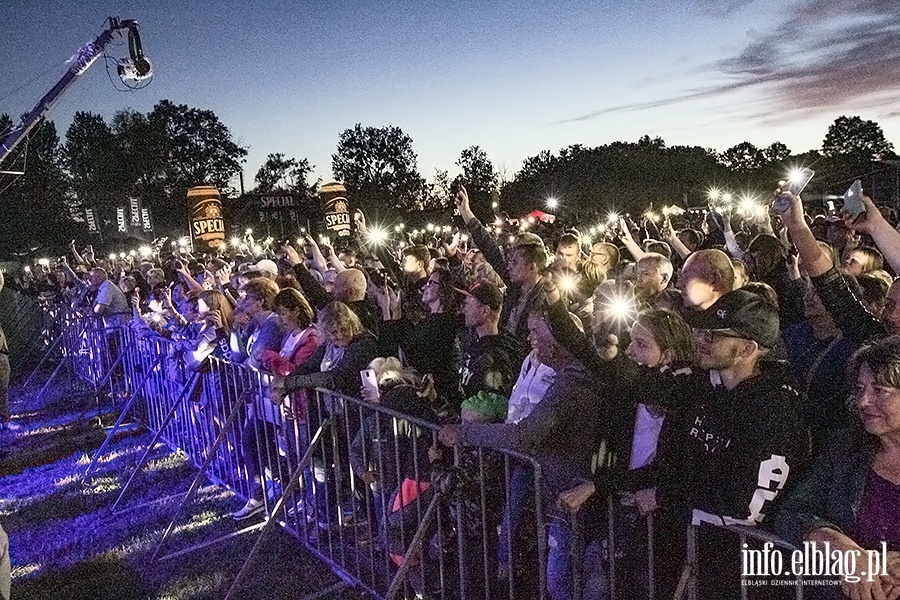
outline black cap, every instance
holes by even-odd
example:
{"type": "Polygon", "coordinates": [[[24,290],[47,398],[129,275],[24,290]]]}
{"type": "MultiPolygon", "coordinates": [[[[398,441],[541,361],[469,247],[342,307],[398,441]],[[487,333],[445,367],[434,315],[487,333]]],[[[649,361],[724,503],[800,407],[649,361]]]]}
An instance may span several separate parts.
{"type": "Polygon", "coordinates": [[[504,295],[500,288],[493,284],[486,282],[480,282],[475,284],[467,290],[457,289],[457,291],[465,295],[473,297],[479,302],[495,311],[501,310],[504,295]]]}
{"type": "Polygon", "coordinates": [[[732,330],[742,337],[755,341],[763,348],[773,348],[780,340],[778,309],[756,293],[741,288],[727,293],[722,296],[706,310],[685,313],[686,322],[696,329],[723,330],[732,330]]]}

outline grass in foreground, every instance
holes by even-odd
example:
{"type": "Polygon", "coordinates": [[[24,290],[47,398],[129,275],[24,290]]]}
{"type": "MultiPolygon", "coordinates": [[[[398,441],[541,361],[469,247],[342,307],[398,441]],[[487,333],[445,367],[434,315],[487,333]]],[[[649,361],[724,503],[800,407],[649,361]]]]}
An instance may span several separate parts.
{"type": "MultiPolygon", "coordinates": [[[[84,405],[65,400],[65,386],[56,389],[56,399],[19,420],[24,427],[20,432],[0,434],[0,520],[10,537],[10,550],[13,567],[13,599],[74,600],[85,598],[100,600],[212,600],[224,597],[257,537],[250,533],[178,558],[153,562],[150,558],[195,472],[186,459],[159,446],[151,464],[138,475],[122,508],[114,514],[110,510],[151,435],[134,426],[119,433],[90,477],[83,477],[91,454],[100,446],[106,434],[91,411],[83,416],[84,405]]],[[[334,585],[338,581],[332,572],[277,526],[267,539],[238,598],[302,598],[334,585]]],[[[228,491],[209,485],[201,489],[193,503],[179,521],[175,534],[166,547],[165,554],[239,529],[229,515],[241,503],[228,491]]],[[[31,400],[21,391],[13,396],[13,411],[31,400]]],[[[361,597],[354,590],[322,596],[348,599],[361,597]]]]}

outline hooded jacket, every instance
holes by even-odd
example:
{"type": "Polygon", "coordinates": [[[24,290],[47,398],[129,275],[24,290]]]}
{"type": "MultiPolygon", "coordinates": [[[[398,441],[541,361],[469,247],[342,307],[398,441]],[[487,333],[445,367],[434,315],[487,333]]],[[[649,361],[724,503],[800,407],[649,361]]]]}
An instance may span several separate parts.
{"type": "Polygon", "coordinates": [[[816,459],[796,488],[792,490],[775,516],[774,523],[775,532],[799,547],[812,530],[823,527],[832,528],[852,537],[862,503],[867,477],[878,446],[860,428],[835,435],[831,443],[816,459]]]}
{"type": "Polygon", "coordinates": [[[681,450],[666,458],[659,468],[660,478],[657,490],[657,501],[663,508],[690,515],[693,523],[733,524],[754,525],[762,522],[783,489],[796,478],[809,458],[809,436],[804,424],[797,394],[788,371],[781,363],[760,362],[762,372],[741,382],[730,391],[723,385],[718,371],[707,371],[690,368],[662,372],[645,369],[636,391],[645,396],[639,401],[668,408],[676,424],[675,435],[681,450]]]}
{"type": "Polygon", "coordinates": [[[508,398],[525,355],[525,349],[517,339],[503,330],[495,335],[486,335],[473,340],[464,357],[460,379],[461,402],[481,391],[495,392],[508,398]]]}

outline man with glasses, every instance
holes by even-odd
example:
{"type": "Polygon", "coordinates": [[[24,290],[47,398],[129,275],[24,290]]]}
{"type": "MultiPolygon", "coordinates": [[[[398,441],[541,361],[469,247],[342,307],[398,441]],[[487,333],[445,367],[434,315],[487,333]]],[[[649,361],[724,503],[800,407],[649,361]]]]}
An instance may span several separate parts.
{"type": "MultiPolygon", "coordinates": [[[[802,420],[798,398],[786,366],[762,358],[780,341],[778,310],[757,294],[743,289],[726,293],[705,310],[686,314],[693,329],[692,341],[696,352],[695,368],[665,373],[646,373],[638,391],[643,400],[667,407],[675,422],[680,455],[661,457],[661,479],[658,487],[636,501],[643,514],[662,509],[667,522],[681,524],[665,534],[677,542],[687,524],[758,525],[771,511],[786,484],[795,480],[808,456],[808,435],[802,420]]],[[[710,587],[701,592],[701,598],[734,597],[734,591],[722,586],[724,581],[735,581],[740,568],[739,551],[733,537],[707,527],[701,529],[700,565],[701,585],[709,581],[710,587]]],[[[671,565],[666,584],[671,585],[681,565],[671,565]]]]}
{"type": "Polygon", "coordinates": [[[598,242],[592,246],[590,254],[590,260],[602,270],[608,277],[610,273],[615,273],[618,266],[619,258],[619,249],[613,244],[606,242],[598,242]]]}

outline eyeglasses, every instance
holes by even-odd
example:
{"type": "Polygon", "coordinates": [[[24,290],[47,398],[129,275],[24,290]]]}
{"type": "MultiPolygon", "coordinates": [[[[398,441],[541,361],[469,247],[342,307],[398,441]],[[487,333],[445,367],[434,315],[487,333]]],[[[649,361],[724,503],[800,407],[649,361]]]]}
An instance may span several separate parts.
{"type": "Polygon", "coordinates": [[[746,336],[730,329],[692,329],[692,335],[697,338],[708,344],[710,344],[714,342],[716,338],[724,338],[745,339],[746,336]]]}
{"type": "Polygon", "coordinates": [[[439,282],[440,281],[428,279],[423,286],[424,287],[429,287],[438,285],[441,283],[439,282]]]}

